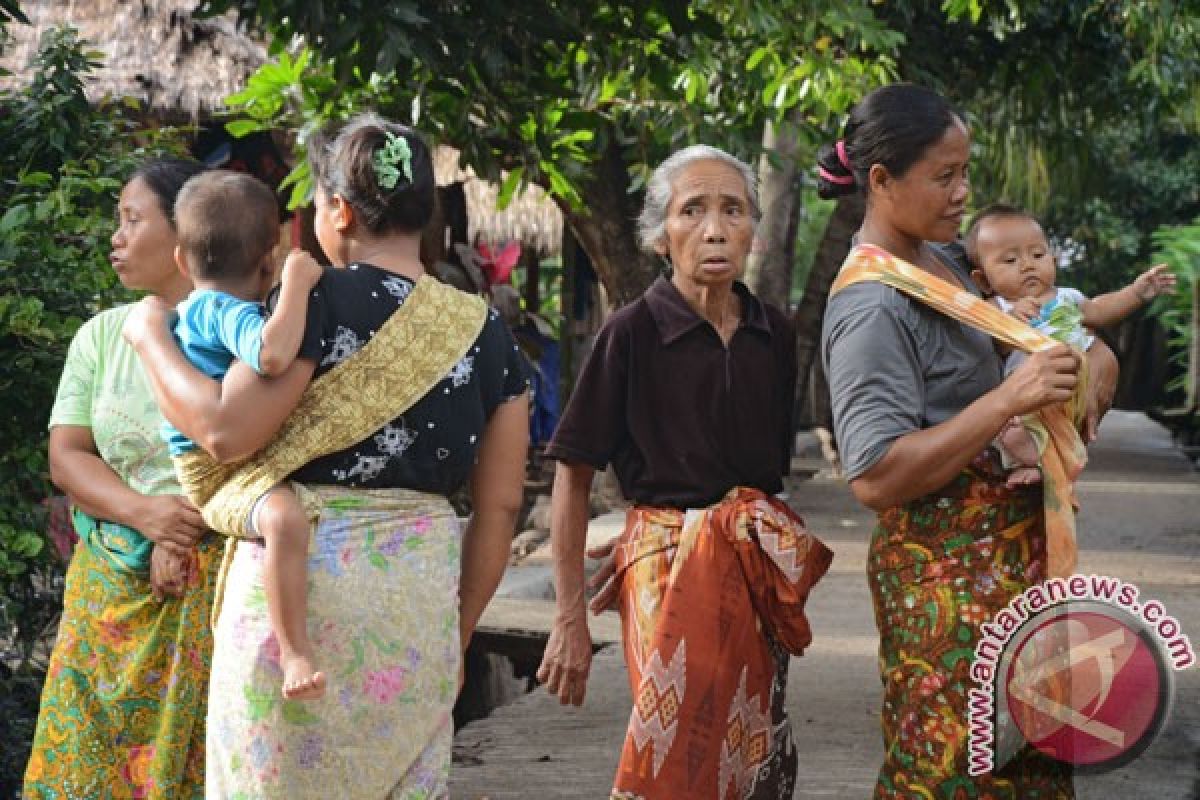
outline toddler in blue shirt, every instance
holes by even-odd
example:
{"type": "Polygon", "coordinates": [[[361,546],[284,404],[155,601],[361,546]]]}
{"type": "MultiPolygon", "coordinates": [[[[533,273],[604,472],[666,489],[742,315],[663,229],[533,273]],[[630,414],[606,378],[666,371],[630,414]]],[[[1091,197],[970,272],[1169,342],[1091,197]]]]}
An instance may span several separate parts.
{"type": "MultiPolygon", "coordinates": [[[[175,207],[178,236],[176,260],[195,288],[177,308],[178,320],[173,331],[184,354],[193,365],[212,378],[222,380],[235,359],[243,361],[264,377],[284,373],[297,356],[304,336],[308,295],[322,275],[322,267],[305,251],[293,250],[283,266],[278,303],[269,317],[261,302],[271,285],[274,274],[272,252],[279,237],[279,216],[275,195],[264,183],[249,175],[226,171],[208,171],[191,178],[179,193],[175,207]]],[[[316,668],[314,651],[307,634],[307,555],[310,527],[300,501],[288,485],[276,486],[255,504],[247,527],[263,537],[266,551],[263,579],[271,625],[280,645],[284,696],[295,700],[323,695],[327,678],[316,668]]],[[[174,458],[196,450],[196,444],[168,423],[162,433],[174,458]]]]}

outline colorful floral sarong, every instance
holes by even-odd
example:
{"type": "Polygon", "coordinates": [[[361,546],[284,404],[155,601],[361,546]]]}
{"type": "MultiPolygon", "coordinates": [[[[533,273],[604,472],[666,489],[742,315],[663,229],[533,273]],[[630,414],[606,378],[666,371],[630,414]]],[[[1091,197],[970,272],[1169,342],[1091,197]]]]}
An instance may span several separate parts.
{"type": "MultiPolygon", "coordinates": [[[[273,440],[251,458],[232,464],[220,464],[198,448],[173,459],[181,486],[213,530],[231,536],[219,574],[212,616],[215,625],[224,597],[225,578],[239,538],[258,538],[247,530],[249,517],[259,499],[300,467],[321,456],[351,446],[369,436],[424,397],[466,353],[486,321],[489,308],[482,298],[456,290],[425,274],[419,278],[407,299],[364,346],[310,385],[273,440]]],[[[291,484],[311,521],[315,523],[321,506],[302,484],[291,484]]]]}
{"type": "Polygon", "coordinates": [[[974,684],[969,673],[981,627],[1022,591],[1046,578],[1046,545],[1040,487],[1008,489],[1000,467],[978,462],[943,489],[881,513],[869,548],[867,570],[881,640],[879,657],[884,693],[882,720],[886,755],[873,796],[878,800],[921,798],[928,800],[1058,800],[1074,797],[1070,766],[1054,761],[1028,746],[993,774],[973,778],[968,775],[968,691],[974,684]]]}
{"type": "Polygon", "coordinates": [[[299,800],[345,796],[371,800],[445,797],[459,662],[458,597],[460,534],[458,521],[445,498],[406,490],[344,490],[331,487],[313,487],[322,509],[309,557],[309,633],[330,685],[319,700],[289,701],[280,696],[279,649],[267,617],[262,575],[264,549],[261,544],[241,542],[227,576],[225,605],[217,626],[209,710],[207,798],[299,800]]]}
{"type": "Polygon", "coordinates": [[[789,653],[799,655],[812,639],[803,608],[810,590],[827,570],[833,554],[783,502],[752,489],[736,488],[717,506],[687,511],[634,506],[628,513],[626,530],[618,542],[614,557],[621,582],[620,606],[626,659],[634,704],[611,797],[662,800],[673,798],[791,798],[795,782],[796,754],[783,704],[789,653]]]}
{"type": "MultiPolygon", "coordinates": [[[[859,281],[876,281],[886,284],[958,321],[972,326],[1013,348],[1029,353],[1057,346],[1055,340],[970,293],[873,245],[858,245],[849,254],[831,289],[831,294],[859,281]]],[[[1046,407],[1036,412],[1035,430],[1045,430],[1038,443],[1042,453],[1044,520],[1047,543],[1048,572],[1050,577],[1064,577],[1073,573],[1077,558],[1074,482],[1086,462],[1086,451],[1076,425],[1083,418],[1086,371],[1081,374],[1074,396],[1069,403],[1046,407]]]]}
{"type": "Polygon", "coordinates": [[[147,570],[128,566],[141,560],[135,553],[145,541],[136,531],[124,536],[120,526],[97,526],[93,524],[79,531],[83,543],[76,547],[67,573],[63,612],[43,694],[38,728],[25,778],[24,795],[29,800],[65,800],[69,798],[144,798],[148,800],[198,800],[203,797],[204,715],[212,642],[208,621],[221,545],[212,535],[199,543],[194,581],[182,597],[157,600],[152,595],[147,570]]]}

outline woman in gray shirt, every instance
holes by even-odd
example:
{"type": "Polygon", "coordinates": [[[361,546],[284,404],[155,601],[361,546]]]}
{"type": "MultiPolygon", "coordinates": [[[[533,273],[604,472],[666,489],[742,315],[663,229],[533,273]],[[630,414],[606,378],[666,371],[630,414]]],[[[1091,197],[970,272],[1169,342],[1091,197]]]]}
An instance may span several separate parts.
{"type": "MultiPolygon", "coordinates": [[[[973,653],[982,625],[1021,592],[1045,578],[1045,539],[1040,487],[1011,490],[987,448],[995,435],[1010,418],[1069,398],[1076,383],[1078,359],[1064,346],[1036,354],[1006,380],[989,335],[951,319],[881,282],[859,282],[831,296],[824,323],[822,347],[831,389],[835,429],[851,488],[859,500],[880,513],[868,554],[868,575],[881,639],[880,662],[885,691],[882,719],[886,753],[875,789],[875,798],[919,797],[1073,798],[1071,769],[1026,746],[998,770],[976,777],[968,776],[968,691],[973,653]]],[[[969,135],[963,118],[933,91],[903,84],[876,89],[852,111],[841,140],[821,152],[820,189],[826,197],[864,190],[868,208],[858,238],[974,294],[980,293],[945,244],[955,239],[966,207],[969,135]]],[[[1106,350],[1092,367],[1110,397],[1115,377],[1115,362],[1106,350]]]]}

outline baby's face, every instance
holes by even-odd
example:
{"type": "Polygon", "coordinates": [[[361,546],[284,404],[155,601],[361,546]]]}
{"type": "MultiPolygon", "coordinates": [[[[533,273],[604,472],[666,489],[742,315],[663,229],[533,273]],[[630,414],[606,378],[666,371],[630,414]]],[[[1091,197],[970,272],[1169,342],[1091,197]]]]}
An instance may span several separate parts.
{"type": "Polygon", "coordinates": [[[1041,227],[1035,220],[1021,216],[999,216],[985,219],[977,232],[976,251],[980,266],[992,291],[1009,301],[1014,301],[1026,297],[1041,298],[1053,290],[1055,283],[1056,265],[1053,253],[1041,227]]]}

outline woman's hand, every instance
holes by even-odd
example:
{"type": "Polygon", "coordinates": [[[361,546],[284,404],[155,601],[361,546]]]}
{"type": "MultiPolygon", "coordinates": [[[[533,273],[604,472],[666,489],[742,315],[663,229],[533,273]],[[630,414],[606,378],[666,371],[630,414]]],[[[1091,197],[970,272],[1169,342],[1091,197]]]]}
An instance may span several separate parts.
{"type": "Polygon", "coordinates": [[[139,345],[158,332],[166,329],[175,309],[159,296],[149,295],[133,305],[122,328],[122,337],[136,349],[139,345]]]}
{"type": "Polygon", "coordinates": [[[586,618],[585,609],[581,606],[576,610],[561,612],[556,616],[537,675],[538,681],[545,684],[548,691],[559,698],[561,704],[582,705],[586,692],[586,685],[592,658],[592,641],[586,618]]]}
{"type": "Polygon", "coordinates": [[[619,596],[620,585],[616,578],[615,558],[612,556],[618,539],[615,537],[607,543],[586,550],[588,558],[602,561],[601,565],[588,580],[587,586],[595,592],[587,606],[594,615],[615,607],[619,596]]]}
{"type": "Polygon", "coordinates": [[[138,514],[137,530],[157,545],[154,550],[165,549],[180,557],[188,554],[207,530],[200,512],[184,497],[177,495],[143,496],[142,506],[138,514]]]}
{"type": "Polygon", "coordinates": [[[1000,386],[1009,416],[1023,415],[1052,404],[1069,401],[1078,380],[1079,356],[1068,345],[1058,344],[1051,348],[1031,354],[1000,386]]]}
{"type": "Polygon", "coordinates": [[[150,578],[153,595],[156,599],[160,600],[167,596],[174,597],[181,597],[193,580],[196,564],[193,550],[185,550],[182,555],[175,551],[155,545],[151,553],[150,578]]]}

